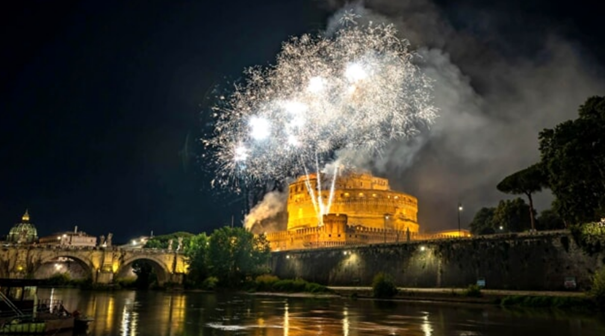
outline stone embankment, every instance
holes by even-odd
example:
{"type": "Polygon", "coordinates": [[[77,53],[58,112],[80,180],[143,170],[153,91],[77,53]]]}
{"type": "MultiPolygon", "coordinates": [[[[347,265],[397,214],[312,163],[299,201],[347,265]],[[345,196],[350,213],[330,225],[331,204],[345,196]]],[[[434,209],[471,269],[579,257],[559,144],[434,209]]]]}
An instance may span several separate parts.
{"type": "Polygon", "coordinates": [[[393,244],[381,244],[272,252],[273,274],[284,279],[299,278],[329,286],[370,286],[375,275],[381,272],[388,273],[393,279],[396,285],[405,288],[447,288],[466,288],[470,285],[480,283],[488,290],[563,291],[571,287],[578,291],[590,288],[591,277],[595,270],[603,266],[604,252],[589,255],[578,246],[568,231],[552,231],[533,234],[495,235],[486,237],[462,238],[405,242],[393,244]]]}

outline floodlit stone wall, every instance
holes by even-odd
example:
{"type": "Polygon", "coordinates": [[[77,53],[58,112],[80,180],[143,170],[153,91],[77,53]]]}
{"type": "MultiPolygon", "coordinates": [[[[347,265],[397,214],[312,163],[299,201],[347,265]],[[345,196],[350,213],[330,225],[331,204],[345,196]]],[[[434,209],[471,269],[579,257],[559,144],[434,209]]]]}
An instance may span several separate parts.
{"type": "Polygon", "coordinates": [[[387,273],[394,277],[397,286],[406,287],[431,288],[466,287],[481,279],[485,280],[486,288],[528,290],[563,290],[565,281],[574,280],[580,290],[589,287],[591,274],[604,263],[605,252],[589,255],[576,245],[571,235],[565,231],[553,231],[531,235],[496,235],[488,237],[443,239],[351,247],[345,246],[326,248],[272,252],[272,265],[274,274],[282,278],[301,278],[327,285],[340,286],[369,286],[374,276],[381,271],[387,273]]]}

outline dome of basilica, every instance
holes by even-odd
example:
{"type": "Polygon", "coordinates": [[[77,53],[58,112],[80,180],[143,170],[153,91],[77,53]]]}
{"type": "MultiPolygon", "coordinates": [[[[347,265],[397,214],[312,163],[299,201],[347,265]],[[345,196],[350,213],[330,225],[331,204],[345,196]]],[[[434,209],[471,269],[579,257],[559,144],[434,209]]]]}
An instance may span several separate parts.
{"type": "Polygon", "coordinates": [[[10,231],[7,237],[7,242],[18,243],[33,243],[38,239],[37,234],[37,230],[35,226],[31,223],[28,211],[26,210],[25,214],[22,217],[21,223],[16,224],[10,231]]]}

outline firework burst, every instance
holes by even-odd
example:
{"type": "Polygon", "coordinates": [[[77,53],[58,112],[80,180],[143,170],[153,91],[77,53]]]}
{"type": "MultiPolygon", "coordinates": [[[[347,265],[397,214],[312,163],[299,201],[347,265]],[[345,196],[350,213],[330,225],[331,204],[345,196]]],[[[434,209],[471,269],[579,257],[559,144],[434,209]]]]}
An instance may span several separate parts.
{"type": "MultiPolygon", "coordinates": [[[[436,108],[432,105],[430,80],[412,62],[415,54],[409,50],[407,41],[399,39],[392,25],[358,25],[345,15],[340,29],[331,37],[306,35],[292,38],[283,44],[275,65],[268,67],[253,67],[245,71],[245,80],[227,97],[222,97],[214,109],[215,125],[213,137],[205,140],[205,145],[213,150],[219,173],[213,183],[222,186],[233,186],[245,180],[281,179],[308,172],[307,166],[319,171],[322,164],[334,159],[334,152],[343,149],[360,151],[367,155],[377,154],[390,140],[412,136],[417,133],[420,126],[430,124],[436,116],[436,108]]],[[[349,163],[345,158],[338,162],[346,167],[349,163]]]]}

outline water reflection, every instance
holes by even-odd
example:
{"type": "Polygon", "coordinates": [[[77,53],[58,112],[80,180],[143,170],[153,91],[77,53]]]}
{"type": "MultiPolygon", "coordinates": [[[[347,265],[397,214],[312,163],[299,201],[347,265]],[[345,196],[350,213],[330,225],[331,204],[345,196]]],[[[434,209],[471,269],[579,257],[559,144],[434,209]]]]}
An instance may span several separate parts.
{"type": "Polygon", "coordinates": [[[258,297],[243,295],[196,293],[137,292],[131,291],[101,292],[83,292],[62,289],[46,292],[40,291],[40,296],[62,301],[68,310],[76,309],[96,319],[90,332],[92,336],[117,335],[128,336],[233,335],[293,336],[308,335],[343,335],[348,336],[381,335],[429,336],[452,335],[529,336],[542,335],[587,336],[605,335],[603,318],[542,310],[538,312],[501,309],[497,307],[463,307],[459,306],[402,302],[390,303],[377,301],[332,299],[326,300],[296,298],[258,297]]]}
{"type": "Polygon", "coordinates": [[[341,333],[345,336],[349,336],[349,324],[348,309],[346,305],[343,308],[343,314],[342,325],[343,333],[341,333]]]}
{"type": "Polygon", "coordinates": [[[429,316],[428,312],[425,313],[427,314],[423,316],[422,320],[421,329],[424,333],[424,336],[431,336],[433,332],[433,330],[429,321],[428,314],[429,316]]]}

